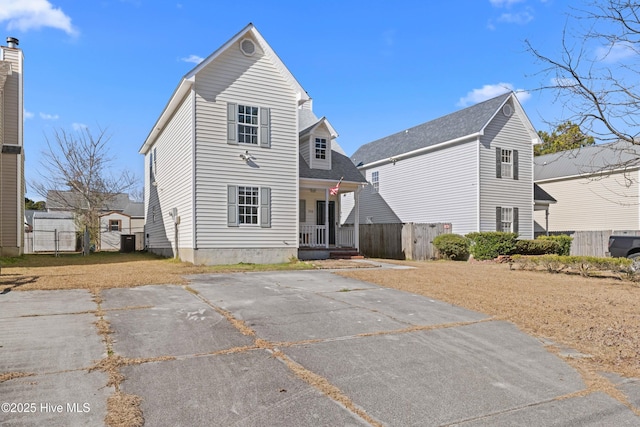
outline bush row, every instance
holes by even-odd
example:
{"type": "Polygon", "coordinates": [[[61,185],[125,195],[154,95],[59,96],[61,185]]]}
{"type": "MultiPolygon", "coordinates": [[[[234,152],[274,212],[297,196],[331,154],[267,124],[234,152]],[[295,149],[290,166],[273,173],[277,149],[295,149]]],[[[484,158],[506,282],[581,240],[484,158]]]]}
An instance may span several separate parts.
{"type": "Polygon", "coordinates": [[[485,260],[494,259],[501,255],[535,255],[554,254],[564,256],[569,256],[572,238],[566,235],[552,236],[542,236],[534,240],[517,240],[517,233],[501,232],[473,232],[464,236],[456,234],[441,234],[432,241],[442,258],[457,260],[466,260],[470,253],[476,260],[485,260]]]}
{"type": "Polygon", "coordinates": [[[631,259],[625,258],[606,258],[587,256],[566,256],[551,254],[538,256],[530,256],[516,255],[512,256],[512,261],[518,265],[520,269],[531,270],[535,270],[539,268],[543,268],[550,273],[558,273],[569,270],[578,271],[583,277],[588,277],[595,271],[609,271],[615,273],[620,273],[630,278],[637,277],[637,269],[631,259]]]}

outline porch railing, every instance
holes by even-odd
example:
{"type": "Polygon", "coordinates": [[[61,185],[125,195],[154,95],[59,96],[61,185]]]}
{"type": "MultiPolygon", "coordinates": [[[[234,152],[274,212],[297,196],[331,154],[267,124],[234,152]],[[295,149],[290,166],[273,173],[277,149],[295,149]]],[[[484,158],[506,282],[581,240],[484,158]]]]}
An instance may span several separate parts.
{"type": "Polygon", "coordinates": [[[299,245],[309,247],[326,247],[326,227],[323,225],[300,225],[300,230],[299,245]]]}

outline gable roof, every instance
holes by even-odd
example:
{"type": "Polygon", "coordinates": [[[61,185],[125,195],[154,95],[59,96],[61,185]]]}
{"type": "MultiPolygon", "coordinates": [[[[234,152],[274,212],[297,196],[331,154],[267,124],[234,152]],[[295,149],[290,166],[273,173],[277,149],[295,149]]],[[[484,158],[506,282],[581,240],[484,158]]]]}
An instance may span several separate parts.
{"type": "Polygon", "coordinates": [[[621,140],[610,143],[595,145],[534,157],[534,178],[536,182],[553,179],[601,173],[607,173],[617,170],[631,169],[640,167],[640,146],[634,145],[626,141],[621,140]]]}
{"type": "MultiPolygon", "coordinates": [[[[70,207],[75,206],[86,206],[86,201],[78,192],[70,191],[51,190],[47,192],[46,203],[47,210],[70,210],[70,207]]],[[[110,200],[106,201],[100,210],[105,211],[122,211],[131,203],[128,195],[124,193],[117,193],[110,200]]]]}
{"type": "Polygon", "coordinates": [[[543,204],[556,203],[557,201],[556,199],[552,197],[552,196],[539,186],[538,185],[534,183],[534,202],[543,203],[543,204]]]}
{"type": "Polygon", "coordinates": [[[249,24],[186,74],[184,75],[161,114],[138,152],[145,155],[153,143],[158,136],[165,125],[179,106],[182,100],[191,88],[195,80],[196,75],[203,69],[216,60],[224,52],[236,43],[250,35],[258,44],[262,50],[272,61],[297,94],[299,102],[303,102],[309,100],[309,96],[292,74],[258,31],[252,23],[249,24]]]}
{"type": "Polygon", "coordinates": [[[424,148],[433,146],[443,143],[481,134],[486,126],[500,109],[510,98],[514,98],[514,103],[520,106],[513,91],[504,94],[436,119],[363,145],[352,155],[352,159],[355,164],[367,165],[376,161],[390,158],[424,148]]]}
{"type": "Polygon", "coordinates": [[[331,161],[332,169],[328,170],[322,169],[311,169],[301,155],[299,155],[299,177],[304,178],[337,181],[339,181],[342,177],[344,182],[366,183],[366,180],[360,171],[356,168],[348,157],[332,149],[331,154],[331,161]]]}

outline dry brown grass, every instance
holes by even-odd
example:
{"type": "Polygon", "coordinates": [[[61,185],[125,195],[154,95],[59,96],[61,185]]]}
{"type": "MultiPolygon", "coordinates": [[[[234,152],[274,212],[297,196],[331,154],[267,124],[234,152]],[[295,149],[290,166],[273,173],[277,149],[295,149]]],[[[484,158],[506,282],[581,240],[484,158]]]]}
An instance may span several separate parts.
{"type": "Polygon", "coordinates": [[[532,271],[511,270],[507,264],[451,262],[439,261],[435,262],[402,262],[417,268],[409,270],[348,270],[339,274],[385,286],[431,297],[487,314],[495,318],[512,322],[525,332],[577,350],[592,357],[575,359],[583,374],[593,371],[611,371],[625,376],[640,377],[640,288],[637,284],[610,278],[585,278],[580,276],[532,271]]]}

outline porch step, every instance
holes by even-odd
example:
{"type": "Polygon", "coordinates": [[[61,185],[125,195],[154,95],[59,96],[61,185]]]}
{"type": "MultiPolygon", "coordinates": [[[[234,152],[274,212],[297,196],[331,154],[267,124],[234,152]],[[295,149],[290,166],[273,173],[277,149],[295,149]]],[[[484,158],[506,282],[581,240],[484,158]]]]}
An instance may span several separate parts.
{"type": "Polygon", "coordinates": [[[329,256],[330,259],[364,259],[364,256],[360,254],[357,250],[337,250],[333,251],[330,251],[329,256]]]}

